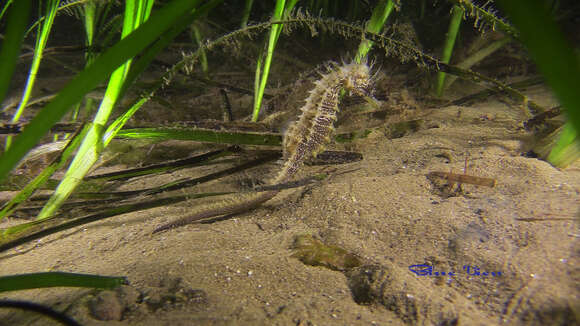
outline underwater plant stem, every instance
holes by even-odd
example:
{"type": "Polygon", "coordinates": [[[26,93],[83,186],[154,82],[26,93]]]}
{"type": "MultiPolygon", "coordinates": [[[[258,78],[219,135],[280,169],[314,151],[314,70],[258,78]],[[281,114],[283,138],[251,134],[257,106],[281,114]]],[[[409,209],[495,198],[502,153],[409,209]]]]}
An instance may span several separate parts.
{"type": "MultiPolygon", "coordinates": [[[[282,28],[283,24],[276,24],[271,26],[266,56],[263,59],[263,68],[259,68],[262,64],[261,60],[258,60],[256,75],[256,77],[260,76],[259,80],[256,83],[256,92],[253,110],[252,121],[256,122],[258,119],[261,107],[262,99],[265,88],[268,78],[269,72],[274,50],[279,33],[278,31],[282,28]],[[261,73],[257,71],[261,69],[261,73]]],[[[272,17],[272,21],[277,21],[281,19],[285,4],[285,0],[276,0],[276,6],[272,17]]]]}
{"type": "Polygon", "coordinates": [[[5,2],[5,3],[0,10],[0,19],[2,19],[2,18],[13,2],[13,0],[9,0],[5,2]]]}
{"type": "MultiPolygon", "coordinates": [[[[366,31],[375,33],[379,33],[383,27],[386,21],[394,8],[394,4],[393,0],[381,0],[374,9],[371,17],[366,27],[366,31]]],[[[357,53],[355,57],[355,62],[360,64],[361,62],[366,56],[372,47],[373,42],[368,40],[362,40],[359,45],[357,53]]]]}
{"type": "MultiPolygon", "coordinates": [[[[30,68],[25,86],[20,103],[13,116],[11,122],[14,123],[18,122],[27,104],[34,86],[36,78],[45,47],[54,21],[60,0],[48,0],[46,3],[46,18],[39,27],[38,33],[35,46],[32,63],[30,68]]],[[[12,142],[12,137],[8,136],[6,139],[6,149],[8,149],[12,142]]]]}
{"type": "Polygon", "coordinates": [[[201,33],[198,27],[194,25],[191,26],[194,37],[195,40],[201,50],[200,60],[203,74],[205,78],[209,78],[208,70],[209,72],[207,56],[205,50],[203,47],[203,40],[201,34],[201,33]]]}
{"type": "MultiPolygon", "coordinates": [[[[31,0],[18,0],[10,10],[5,31],[5,37],[2,41],[2,46],[0,50],[0,80],[0,103],[2,102],[7,92],[10,85],[11,78],[17,63],[17,60],[24,35],[31,5],[31,0]]],[[[1,17],[12,1],[10,1],[4,5],[1,17]]]]}
{"type": "MultiPolygon", "coordinates": [[[[470,69],[471,67],[501,48],[512,41],[511,37],[506,36],[493,42],[484,48],[478,51],[456,65],[458,67],[465,69],[470,69]]],[[[447,89],[458,77],[453,75],[451,76],[446,76],[444,85],[443,89],[447,89]]]]}
{"type": "Polygon", "coordinates": [[[171,140],[186,140],[200,142],[246,145],[280,146],[283,138],[278,134],[254,132],[247,132],[193,128],[177,127],[169,128],[159,127],[157,128],[146,128],[124,129],[119,131],[116,136],[117,138],[142,139],[171,140]]]}
{"type": "MultiPolygon", "coordinates": [[[[441,61],[447,64],[449,63],[457,37],[463,16],[464,11],[463,8],[457,5],[453,5],[452,13],[446,40],[443,51],[441,61]]],[[[442,96],[445,79],[445,72],[440,71],[437,75],[436,93],[438,97],[442,96]]]]}
{"type": "Polygon", "coordinates": [[[86,55],[85,59],[88,65],[92,60],[92,48],[93,44],[97,18],[97,2],[88,2],[84,4],[83,15],[84,20],[83,20],[85,32],[85,44],[89,50],[86,55]]]}
{"type": "Polygon", "coordinates": [[[244,11],[243,12],[241,21],[240,26],[242,28],[246,27],[247,25],[253,4],[253,0],[246,0],[245,3],[244,11]]]}

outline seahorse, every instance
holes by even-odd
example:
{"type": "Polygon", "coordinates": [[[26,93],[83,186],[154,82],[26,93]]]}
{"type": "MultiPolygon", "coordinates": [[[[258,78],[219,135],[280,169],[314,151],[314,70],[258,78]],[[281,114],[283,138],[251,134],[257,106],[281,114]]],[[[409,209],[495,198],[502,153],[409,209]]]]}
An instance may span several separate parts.
{"type": "MultiPolygon", "coordinates": [[[[321,73],[321,78],[315,82],[314,86],[301,109],[301,114],[298,120],[292,123],[285,133],[283,143],[283,152],[284,164],[279,172],[268,184],[274,185],[290,181],[306,160],[323,151],[334,131],[334,123],[337,119],[341,90],[364,96],[371,96],[372,75],[369,66],[365,63],[352,63],[340,65],[331,62],[327,67],[327,73],[321,73]]],[[[280,190],[272,190],[262,192],[242,194],[198,208],[187,216],[157,227],[153,233],[189,224],[195,221],[212,217],[237,213],[253,209],[277,195],[280,190]]]]}

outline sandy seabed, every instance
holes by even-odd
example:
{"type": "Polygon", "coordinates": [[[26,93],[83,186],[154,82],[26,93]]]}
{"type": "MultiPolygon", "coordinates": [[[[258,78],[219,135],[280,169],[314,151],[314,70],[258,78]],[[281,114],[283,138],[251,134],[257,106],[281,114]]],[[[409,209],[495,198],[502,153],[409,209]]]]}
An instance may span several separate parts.
{"type": "MultiPolygon", "coordinates": [[[[64,312],[84,325],[533,325],[571,325],[579,322],[580,269],[577,216],[580,202],[580,170],[577,164],[562,171],[539,159],[522,156],[530,134],[521,128],[522,112],[494,100],[471,106],[416,110],[413,116],[422,120],[420,129],[390,140],[382,129],[388,125],[387,120],[366,137],[345,145],[332,144],[329,148],[355,151],[364,155],[361,161],[343,165],[305,167],[301,176],[337,169],[327,180],[313,185],[286,190],[260,208],[211,224],[195,224],[152,235],[154,227],[187,214],[196,201],[124,215],[54,235],[0,254],[0,275],[46,271],[62,271],[127,276],[129,284],[112,291],[58,288],[4,293],[1,298],[32,300],[64,312]],[[340,270],[308,265],[293,257],[295,236],[307,234],[328,245],[340,247],[359,258],[362,266],[340,270]],[[492,178],[498,183],[494,188],[465,184],[461,194],[426,176],[433,171],[464,173],[465,158],[468,157],[468,175],[492,178]],[[411,265],[428,265],[433,267],[432,276],[412,272],[411,265]],[[490,275],[473,275],[476,268],[490,275]]],[[[51,325],[51,321],[38,315],[11,310],[1,310],[0,325],[51,325]]],[[[171,178],[195,176],[200,170],[188,169],[172,173],[171,178]]],[[[144,187],[143,180],[127,184],[126,189],[144,187]]],[[[166,175],[146,182],[167,182],[166,175]]],[[[278,167],[274,164],[266,168],[271,173],[278,167]]],[[[356,118],[346,124],[357,125],[356,118]]]]}

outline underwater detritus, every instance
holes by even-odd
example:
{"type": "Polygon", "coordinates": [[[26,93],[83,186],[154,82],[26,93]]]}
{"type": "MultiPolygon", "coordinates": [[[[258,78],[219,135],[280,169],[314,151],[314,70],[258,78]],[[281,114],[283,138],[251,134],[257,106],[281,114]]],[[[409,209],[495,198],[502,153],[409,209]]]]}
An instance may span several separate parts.
{"type": "Polygon", "coordinates": [[[291,257],[299,259],[304,264],[312,266],[321,266],[338,271],[345,271],[360,266],[362,263],[360,259],[355,255],[337,246],[327,245],[320,241],[314,238],[310,234],[296,236],[292,247],[294,251],[291,257]]]}
{"type": "Polygon", "coordinates": [[[427,174],[428,177],[436,177],[441,178],[448,181],[452,183],[466,183],[481,186],[491,187],[493,188],[497,183],[495,179],[475,176],[464,174],[459,174],[448,172],[432,171],[427,174]]]}

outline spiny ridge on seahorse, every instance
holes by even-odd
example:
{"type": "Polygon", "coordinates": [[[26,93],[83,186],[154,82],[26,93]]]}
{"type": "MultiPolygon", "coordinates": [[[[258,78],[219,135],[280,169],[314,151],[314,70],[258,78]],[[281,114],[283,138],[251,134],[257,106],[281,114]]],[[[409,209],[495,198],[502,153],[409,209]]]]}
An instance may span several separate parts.
{"type": "MultiPolygon", "coordinates": [[[[291,124],[284,137],[283,145],[284,165],[280,171],[270,184],[278,184],[290,181],[306,160],[324,150],[325,145],[329,143],[337,117],[340,92],[343,89],[356,94],[370,96],[371,79],[370,68],[365,64],[350,63],[340,66],[332,62],[328,67],[328,72],[322,75],[320,79],[316,82],[301,110],[301,114],[298,120],[291,124]]],[[[196,211],[185,217],[161,226],[155,229],[153,233],[187,224],[206,218],[236,213],[255,208],[275,196],[280,190],[244,194],[228,199],[200,207],[196,211]]]]}

